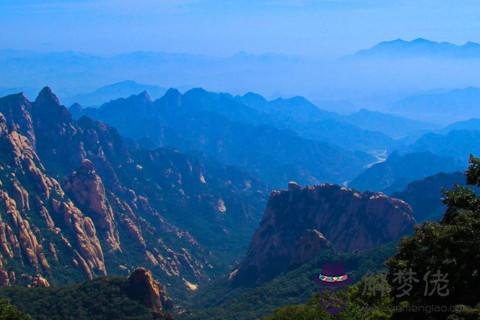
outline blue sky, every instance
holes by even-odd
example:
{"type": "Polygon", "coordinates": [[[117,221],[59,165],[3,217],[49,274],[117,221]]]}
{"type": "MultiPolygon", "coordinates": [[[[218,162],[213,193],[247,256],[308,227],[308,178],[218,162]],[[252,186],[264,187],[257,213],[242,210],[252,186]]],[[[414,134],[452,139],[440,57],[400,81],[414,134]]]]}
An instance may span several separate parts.
{"type": "Polygon", "coordinates": [[[46,51],[71,50],[104,54],[142,50],[194,53],[219,56],[230,55],[240,51],[309,56],[320,56],[343,55],[372,45],[380,41],[399,38],[410,39],[421,37],[439,41],[448,41],[460,44],[469,41],[480,41],[480,3],[476,0],[453,1],[449,0],[321,0],[317,1],[301,0],[214,1],[210,0],[139,0],[135,1],[119,0],[66,0],[62,1],[42,0],[0,0],[0,48],[29,49],[46,51]]]}

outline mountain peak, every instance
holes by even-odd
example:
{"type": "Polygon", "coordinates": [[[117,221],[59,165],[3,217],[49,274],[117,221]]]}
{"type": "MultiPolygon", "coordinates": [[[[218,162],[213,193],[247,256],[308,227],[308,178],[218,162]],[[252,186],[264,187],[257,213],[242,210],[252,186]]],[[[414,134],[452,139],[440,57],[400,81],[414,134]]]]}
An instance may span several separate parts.
{"type": "Polygon", "coordinates": [[[41,90],[36,99],[35,102],[36,103],[44,104],[45,103],[53,103],[57,105],[61,104],[60,103],[58,98],[53,92],[50,87],[46,86],[41,90]]]}
{"type": "Polygon", "coordinates": [[[144,305],[150,309],[155,313],[160,314],[166,310],[171,308],[172,304],[171,300],[167,298],[162,287],[160,285],[153,277],[152,272],[144,268],[138,268],[132,273],[128,279],[128,287],[127,289],[129,294],[139,300],[144,305]]]}
{"type": "Polygon", "coordinates": [[[233,279],[235,284],[258,284],[268,280],[294,266],[307,262],[330,248],[340,252],[353,252],[357,250],[367,250],[388,242],[396,240],[413,230],[414,220],[410,206],[403,201],[389,197],[382,193],[359,192],[338,185],[330,184],[302,187],[294,182],[290,182],[288,190],[274,191],[271,195],[262,221],[251,242],[247,257],[240,265],[233,279]],[[345,233],[346,229],[355,231],[345,233]]]}
{"type": "Polygon", "coordinates": [[[430,57],[441,58],[480,58],[480,45],[473,42],[468,42],[462,45],[458,45],[450,42],[440,42],[422,38],[415,38],[417,39],[409,40],[397,39],[390,41],[383,41],[368,49],[358,51],[354,56],[357,57],[404,58],[430,57]]]}
{"type": "Polygon", "coordinates": [[[61,104],[58,98],[49,87],[44,87],[40,92],[37,97],[33,105],[32,112],[33,110],[33,116],[38,119],[43,119],[44,125],[52,125],[71,120],[71,115],[67,108],[62,105],[61,104]]]}
{"type": "Polygon", "coordinates": [[[189,90],[184,94],[187,96],[200,96],[208,93],[205,89],[201,88],[193,88],[189,90]]]}
{"type": "MultiPolygon", "coordinates": [[[[431,41],[427,39],[423,38],[418,38],[416,39],[415,39],[409,42],[411,42],[411,43],[420,44],[434,44],[438,42],[431,41]]],[[[408,44],[408,41],[406,41],[407,42],[408,44]]]]}
{"type": "Polygon", "coordinates": [[[138,98],[143,100],[147,102],[151,102],[152,100],[152,99],[149,93],[145,90],[143,91],[137,95],[138,98]]]}
{"type": "Polygon", "coordinates": [[[169,88],[165,94],[164,96],[169,97],[176,97],[181,96],[181,94],[179,90],[175,88],[169,88]]]}
{"type": "Polygon", "coordinates": [[[248,93],[244,94],[242,98],[245,99],[247,99],[249,101],[254,101],[264,103],[268,101],[261,95],[253,92],[246,92],[248,93]]]}
{"type": "Polygon", "coordinates": [[[164,96],[160,99],[163,101],[166,101],[167,103],[175,105],[179,105],[180,100],[182,95],[181,95],[180,91],[174,88],[169,88],[171,89],[168,89],[164,96]]]}

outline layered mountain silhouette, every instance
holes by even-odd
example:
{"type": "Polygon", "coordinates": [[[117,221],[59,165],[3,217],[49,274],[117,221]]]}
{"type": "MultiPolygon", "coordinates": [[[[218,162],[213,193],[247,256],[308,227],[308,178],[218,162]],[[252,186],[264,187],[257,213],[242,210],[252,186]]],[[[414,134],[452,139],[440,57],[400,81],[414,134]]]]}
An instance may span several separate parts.
{"type": "Polygon", "coordinates": [[[241,96],[208,92],[201,89],[194,89],[183,94],[171,88],[161,99],[153,101],[146,92],[124,99],[119,99],[105,104],[98,109],[73,107],[71,110],[75,117],[87,115],[105,122],[118,129],[122,134],[152,147],[163,146],[175,147],[183,151],[196,151],[225,164],[243,167],[272,185],[280,186],[293,179],[303,183],[316,184],[324,181],[341,182],[351,179],[362,171],[365,166],[374,161],[372,154],[376,151],[389,150],[398,143],[382,133],[359,128],[345,121],[340,115],[321,110],[304,98],[280,99],[269,101],[258,95],[251,93],[241,96]]]}
{"type": "MultiPolygon", "coordinates": [[[[0,49],[0,67],[5,75],[11,75],[1,79],[0,86],[8,89],[21,87],[25,84],[34,88],[40,88],[46,83],[56,88],[58,94],[62,99],[70,104],[70,98],[79,95],[81,99],[92,98],[89,93],[87,97],[82,95],[110,83],[114,84],[127,79],[135,80],[141,83],[154,83],[161,87],[168,84],[178,87],[190,87],[194,84],[201,84],[209,87],[238,92],[244,91],[246,82],[251,87],[256,80],[255,88],[267,86],[272,91],[275,85],[266,83],[278,81],[287,69],[294,69],[298,60],[294,57],[271,54],[253,54],[241,53],[223,57],[217,56],[206,56],[193,54],[146,51],[137,51],[111,55],[99,55],[75,51],[43,52],[9,49],[0,49]]],[[[91,100],[87,102],[96,102],[91,100]]]]}
{"type": "Polygon", "coordinates": [[[480,89],[475,87],[467,87],[467,88],[448,90],[435,90],[431,92],[426,92],[406,97],[394,103],[391,109],[391,111],[405,116],[426,121],[434,121],[441,124],[450,124],[455,121],[463,121],[471,118],[480,117],[480,89]]]}
{"type": "Polygon", "coordinates": [[[443,191],[452,189],[456,185],[465,185],[465,175],[461,172],[456,172],[454,173],[441,173],[419,180],[409,183],[405,189],[399,192],[392,193],[392,197],[399,198],[409,203],[412,207],[415,219],[419,223],[426,221],[438,221],[443,217],[446,207],[442,202],[443,196],[443,191]]]}
{"type": "Polygon", "coordinates": [[[421,179],[440,172],[454,172],[465,169],[466,162],[458,160],[452,157],[444,156],[440,156],[428,151],[419,151],[421,152],[406,153],[394,152],[383,162],[377,163],[366,170],[352,181],[348,185],[355,189],[363,191],[380,191],[389,194],[403,190],[410,182],[421,179]]]}
{"type": "Polygon", "coordinates": [[[63,99],[65,104],[70,104],[77,103],[86,106],[99,106],[106,102],[120,98],[125,98],[147,90],[152,97],[157,98],[163,96],[166,91],[166,89],[153,85],[141,84],[131,80],[127,80],[125,81],[119,82],[101,87],[91,92],[80,94],[63,99]]]}
{"type": "Polygon", "coordinates": [[[406,149],[412,152],[427,151],[443,157],[448,157],[457,159],[463,162],[465,167],[468,159],[471,154],[479,154],[480,150],[480,131],[474,130],[453,130],[445,134],[429,133],[422,136],[413,144],[406,149]]]}
{"type": "Polygon", "coordinates": [[[148,267],[165,283],[175,283],[175,293],[194,288],[227,266],[237,250],[241,249],[248,240],[259,217],[264,201],[265,189],[259,181],[234,168],[228,168],[168,149],[145,150],[123,139],[116,130],[100,122],[83,117],[76,121],[49,88],[44,88],[33,103],[20,94],[0,98],[0,262],[0,278],[3,284],[29,284],[35,275],[40,275],[54,285],[109,274],[124,274],[138,265],[148,267]]]}
{"type": "Polygon", "coordinates": [[[445,134],[454,131],[466,130],[467,131],[480,131],[480,119],[476,118],[471,118],[473,119],[470,119],[453,123],[445,127],[441,130],[441,133],[445,134]]]}
{"type": "Polygon", "coordinates": [[[451,59],[480,58],[480,44],[472,42],[468,42],[462,45],[457,45],[447,42],[438,42],[420,38],[410,41],[399,39],[382,42],[369,49],[359,51],[353,57],[370,58],[446,58],[451,59]]]}
{"type": "Polygon", "coordinates": [[[427,122],[423,122],[414,120],[385,113],[363,109],[344,117],[344,120],[362,129],[373,131],[380,132],[396,139],[412,136],[417,136],[428,131],[438,128],[438,126],[427,122]]]}

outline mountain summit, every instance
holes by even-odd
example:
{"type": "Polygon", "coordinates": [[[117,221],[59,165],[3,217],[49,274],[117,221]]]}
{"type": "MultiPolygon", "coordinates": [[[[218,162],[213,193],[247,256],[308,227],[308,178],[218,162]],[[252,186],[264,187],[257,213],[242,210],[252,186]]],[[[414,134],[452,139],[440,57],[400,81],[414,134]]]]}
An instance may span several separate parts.
{"type": "Polygon", "coordinates": [[[472,58],[476,59],[480,58],[480,44],[472,42],[468,42],[462,45],[458,45],[447,42],[437,42],[421,38],[410,41],[400,39],[382,42],[369,49],[362,50],[356,53],[353,57],[358,58],[444,58],[459,59],[472,58]]]}

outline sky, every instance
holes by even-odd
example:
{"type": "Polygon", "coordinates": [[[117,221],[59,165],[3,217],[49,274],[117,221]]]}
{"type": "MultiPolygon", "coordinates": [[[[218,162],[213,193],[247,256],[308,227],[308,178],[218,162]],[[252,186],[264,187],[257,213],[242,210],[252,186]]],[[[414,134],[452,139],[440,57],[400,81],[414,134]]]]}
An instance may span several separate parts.
{"type": "Polygon", "coordinates": [[[269,53],[307,57],[342,56],[373,45],[381,41],[401,38],[409,40],[421,37],[439,41],[447,41],[459,44],[469,41],[480,41],[480,3],[476,0],[323,0],[242,0],[135,0],[0,0],[0,48],[25,49],[40,51],[62,51],[69,50],[108,55],[117,53],[135,51],[157,51],[191,53],[214,56],[227,56],[243,51],[255,54],[269,53]]]}

